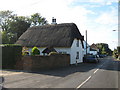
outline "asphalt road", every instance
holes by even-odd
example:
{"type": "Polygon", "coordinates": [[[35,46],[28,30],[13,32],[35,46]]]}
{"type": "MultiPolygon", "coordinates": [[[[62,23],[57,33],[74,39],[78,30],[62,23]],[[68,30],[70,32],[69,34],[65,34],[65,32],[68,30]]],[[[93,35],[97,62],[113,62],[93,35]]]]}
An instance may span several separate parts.
{"type": "Polygon", "coordinates": [[[115,60],[111,57],[107,57],[100,60],[100,63],[96,64],[92,63],[82,63],[76,66],[75,65],[68,67],[51,70],[35,72],[12,72],[5,75],[4,76],[4,80],[3,87],[8,88],[73,88],[77,89],[82,88],[117,88],[119,87],[120,89],[120,77],[120,61],[117,61],[115,60]]]}

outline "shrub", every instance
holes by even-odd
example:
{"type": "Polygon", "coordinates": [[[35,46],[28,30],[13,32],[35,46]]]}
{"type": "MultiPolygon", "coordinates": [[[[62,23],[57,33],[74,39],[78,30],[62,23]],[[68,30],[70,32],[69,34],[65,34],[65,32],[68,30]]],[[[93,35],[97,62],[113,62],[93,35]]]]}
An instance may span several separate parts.
{"type": "Polygon", "coordinates": [[[40,55],[40,52],[38,48],[37,47],[33,47],[32,50],[32,54],[30,55],[40,55]]]}
{"type": "Polygon", "coordinates": [[[29,55],[29,52],[27,47],[23,47],[22,50],[22,55],[24,56],[25,55],[29,55]]]}
{"type": "Polygon", "coordinates": [[[21,55],[26,56],[24,55],[29,55],[29,52],[27,51],[21,53],[23,54],[21,55]]]}
{"type": "Polygon", "coordinates": [[[49,55],[59,54],[57,52],[50,52],[49,55]]]}

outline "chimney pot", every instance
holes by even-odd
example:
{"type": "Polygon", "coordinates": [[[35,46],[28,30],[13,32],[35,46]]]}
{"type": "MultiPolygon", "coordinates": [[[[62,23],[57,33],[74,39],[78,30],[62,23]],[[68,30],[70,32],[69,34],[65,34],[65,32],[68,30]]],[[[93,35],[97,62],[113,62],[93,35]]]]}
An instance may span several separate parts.
{"type": "Polygon", "coordinates": [[[54,25],[58,23],[56,23],[56,18],[52,17],[52,23],[50,23],[54,25]]]}

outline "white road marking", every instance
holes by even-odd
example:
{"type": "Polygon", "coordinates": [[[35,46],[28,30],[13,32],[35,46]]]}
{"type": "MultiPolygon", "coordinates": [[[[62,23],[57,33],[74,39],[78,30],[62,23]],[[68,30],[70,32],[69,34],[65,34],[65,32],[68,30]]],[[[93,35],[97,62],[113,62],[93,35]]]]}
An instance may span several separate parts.
{"type": "MultiPolygon", "coordinates": [[[[82,86],[93,76],[89,76],[89,77],[76,88],[77,89],[81,88],[81,86],[82,86]]],[[[105,62],[101,65],[100,66],[99,68],[100,68],[105,64],[109,61],[105,62]]],[[[99,69],[97,69],[94,71],[94,75],[95,74],[99,69]]]]}
{"type": "Polygon", "coordinates": [[[98,70],[100,69],[96,69],[94,72],[94,75],[98,70]]]}
{"type": "Polygon", "coordinates": [[[86,83],[91,77],[90,75],[86,80],[79,85],[76,89],[80,88],[80,87],[86,83]]]}

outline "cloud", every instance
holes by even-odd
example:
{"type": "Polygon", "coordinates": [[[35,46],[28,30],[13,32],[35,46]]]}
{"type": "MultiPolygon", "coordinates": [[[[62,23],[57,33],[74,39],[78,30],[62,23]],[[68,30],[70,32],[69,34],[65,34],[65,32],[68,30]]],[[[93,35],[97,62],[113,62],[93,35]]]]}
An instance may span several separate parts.
{"type": "Polygon", "coordinates": [[[96,20],[97,23],[102,24],[117,24],[117,18],[115,17],[111,14],[107,13],[103,13],[103,14],[99,16],[96,20]]]}
{"type": "Polygon", "coordinates": [[[106,5],[108,5],[106,4],[110,5],[115,2],[115,3],[119,1],[117,0],[88,0],[89,2],[96,3],[102,3],[106,5]]]}
{"type": "MultiPolygon", "coordinates": [[[[73,3],[86,3],[97,4],[97,8],[99,6],[112,5],[112,3],[118,3],[118,0],[74,0],[73,3]]],[[[93,4],[92,6],[94,6],[93,4]]],[[[96,5],[95,4],[95,6],[96,6],[96,5]]]]}
{"type": "Polygon", "coordinates": [[[95,21],[96,23],[103,24],[107,24],[105,25],[109,24],[107,25],[113,25],[118,24],[118,12],[116,7],[114,8],[115,7],[111,7],[111,11],[103,12],[99,15],[95,21]]]}
{"type": "Polygon", "coordinates": [[[45,17],[48,21],[50,24],[51,22],[52,17],[55,17],[57,19],[57,23],[72,23],[70,22],[76,23],[79,29],[81,30],[85,30],[86,28],[86,24],[88,21],[89,20],[87,16],[89,14],[93,14],[95,13],[90,10],[85,9],[87,8],[80,6],[82,5],[72,7],[68,6],[75,0],[41,0],[39,3],[39,0],[33,3],[30,4],[32,5],[28,7],[28,6],[22,8],[16,11],[17,14],[20,15],[30,15],[37,12],[41,13],[41,15],[45,17]]]}

